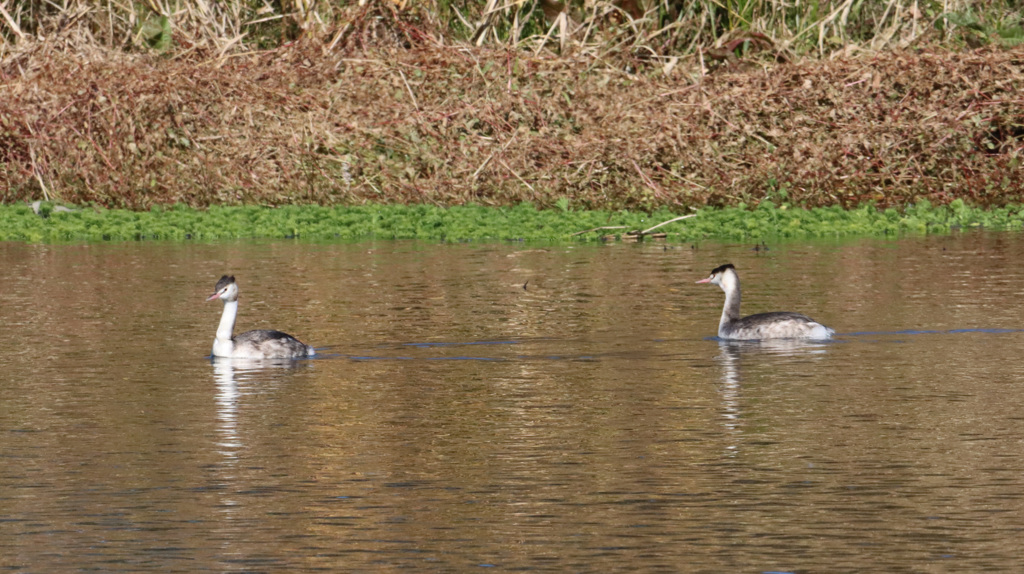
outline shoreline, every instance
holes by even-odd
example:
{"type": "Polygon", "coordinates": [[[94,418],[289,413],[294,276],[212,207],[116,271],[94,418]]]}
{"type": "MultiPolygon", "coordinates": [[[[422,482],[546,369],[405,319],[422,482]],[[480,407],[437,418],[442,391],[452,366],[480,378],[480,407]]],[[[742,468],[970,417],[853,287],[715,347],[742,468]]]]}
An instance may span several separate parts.
{"type": "MultiPolygon", "coordinates": [[[[53,204],[42,203],[37,214],[30,205],[0,205],[0,241],[35,243],[124,241],[213,241],[231,239],[281,239],[354,241],[369,240],[414,239],[443,242],[487,241],[510,241],[564,243],[637,240],[625,233],[649,228],[680,216],[664,208],[650,213],[635,211],[576,211],[565,209],[539,209],[530,204],[499,208],[474,205],[447,208],[427,205],[289,206],[275,208],[251,206],[196,208],[181,205],[144,211],[90,207],[57,210],[53,204]]],[[[665,237],[648,237],[673,243],[709,241],[754,241],[859,237],[892,237],[950,232],[968,229],[1009,231],[1024,230],[1024,206],[980,209],[957,200],[948,205],[934,206],[925,201],[903,209],[880,209],[869,204],[853,209],[834,207],[806,209],[763,203],[755,208],[708,208],[696,211],[693,217],[661,226],[656,230],[665,237]]]]}

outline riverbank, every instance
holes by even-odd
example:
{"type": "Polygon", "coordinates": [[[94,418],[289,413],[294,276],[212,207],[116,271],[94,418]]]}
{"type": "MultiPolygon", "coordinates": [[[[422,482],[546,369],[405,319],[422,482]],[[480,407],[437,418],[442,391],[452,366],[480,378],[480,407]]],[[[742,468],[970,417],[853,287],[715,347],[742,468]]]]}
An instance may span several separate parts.
{"type": "Polygon", "coordinates": [[[989,47],[963,52],[926,48],[881,52],[869,56],[779,63],[756,60],[700,73],[696,59],[684,59],[672,70],[648,68],[641,74],[599,65],[590,60],[495,48],[421,46],[336,53],[302,42],[214,61],[102,50],[58,50],[45,43],[6,58],[0,71],[0,198],[4,203],[48,199],[76,204],[146,210],[156,205],[349,205],[365,203],[508,206],[526,202],[549,208],[564,200],[573,209],[673,210],[770,202],[806,206],[911,205],[922,199],[941,205],[960,198],[974,206],[1002,206],[1024,201],[1020,163],[1024,138],[1024,48],[989,47]]]}
{"type": "MultiPolygon", "coordinates": [[[[249,238],[320,240],[411,239],[438,241],[535,241],[544,242],[634,240],[629,232],[644,231],[679,216],[665,208],[651,213],[625,211],[575,211],[567,209],[540,209],[528,204],[495,208],[472,205],[447,208],[420,205],[290,206],[275,208],[248,206],[195,209],[180,204],[169,208],[155,207],[148,211],[89,208],[68,211],[55,209],[52,204],[40,204],[37,213],[29,205],[0,205],[0,241],[50,242],[79,241],[193,240],[198,241],[249,238]]],[[[705,240],[748,241],[755,243],[783,238],[831,238],[857,236],[893,236],[901,234],[945,233],[964,229],[1017,230],[1024,228],[1024,207],[982,209],[969,207],[960,199],[942,207],[923,202],[904,209],[878,209],[871,205],[849,210],[838,207],[802,209],[763,202],[758,208],[704,208],[686,219],[669,223],[654,230],[670,242],[697,242],[705,240]]]]}

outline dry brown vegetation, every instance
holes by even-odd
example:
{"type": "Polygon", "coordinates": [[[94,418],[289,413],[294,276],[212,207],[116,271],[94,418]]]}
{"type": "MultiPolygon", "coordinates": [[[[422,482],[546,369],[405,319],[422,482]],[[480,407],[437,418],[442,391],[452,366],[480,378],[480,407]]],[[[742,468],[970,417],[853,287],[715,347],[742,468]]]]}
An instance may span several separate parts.
{"type": "Polygon", "coordinates": [[[23,39],[0,60],[0,200],[49,199],[135,208],[156,204],[401,202],[510,204],[527,200],[548,206],[566,197],[574,207],[629,208],[682,207],[775,201],[804,205],[903,204],[924,197],[941,204],[960,196],[982,206],[1024,201],[1020,164],[1024,141],[1024,49],[997,45],[955,52],[920,44],[819,60],[735,52],[717,67],[699,51],[679,58],[650,60],[634,54],[613,64],[580,50],[561,53],[524,47],[444,43],[422,23],[376,5],[373,16],[266,50],[231,51],[230,44],[205,43],[187,36],[174,54],[117,49],[80,37],[81,29],[51,24],[45,40],[23,39]]]}

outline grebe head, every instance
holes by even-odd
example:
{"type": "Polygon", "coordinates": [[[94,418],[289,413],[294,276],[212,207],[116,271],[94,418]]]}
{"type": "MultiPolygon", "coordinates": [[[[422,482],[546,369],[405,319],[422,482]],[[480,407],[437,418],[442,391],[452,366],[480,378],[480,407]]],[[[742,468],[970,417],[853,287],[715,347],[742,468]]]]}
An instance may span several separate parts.
{"type": "Polygon", "coordinates": [[[728,291],[734,288],[738,282],[738,277],[735,271],[735,267],[731,263],[727,263],[712,270],[711,274],[706,278],[698,281],[695,283],[709,283],[717,285],[724,291],[728,291]]]}
{"type": "Polygon", "coordinates": [[[207,301],[219,299],[225,302],[232,302],[237,300],[238,296],[238,287],[233,276],[224,275],[217,283],[215,287],[215,291],[212,295],[208,297],[207,301]]]}

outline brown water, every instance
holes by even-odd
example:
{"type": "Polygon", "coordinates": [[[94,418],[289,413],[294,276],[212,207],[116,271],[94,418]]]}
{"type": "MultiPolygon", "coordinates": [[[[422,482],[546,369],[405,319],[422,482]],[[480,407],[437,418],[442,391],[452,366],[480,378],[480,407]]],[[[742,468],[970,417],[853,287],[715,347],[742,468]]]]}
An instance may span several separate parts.
{"type": "Polygon", "coordinates": [[[964,572],[1021,570],[1024,529],[1024,331],[1024,236],[975,234],[962,236],[777,245],[765,254],[744,245],[610,245],[604,246],[440,245],[400,242],[345,244],[300,243],[49,245],[0,244],[0,569],[7,571],[425,571],[964,572]],[[799,346],[724,345],[713,339],[723,296],[717,288],[693,283],[730,260],[741,270],[747,313],[772,310],[804,311],[840,332],[835,343],[799,346]],[[320,348],[322,358],[281,366],[212,362],[207,358],[222,305],[203,302],[221,273],[235,273],[242,289],[239,329],[278,327],[320,348]]]}

